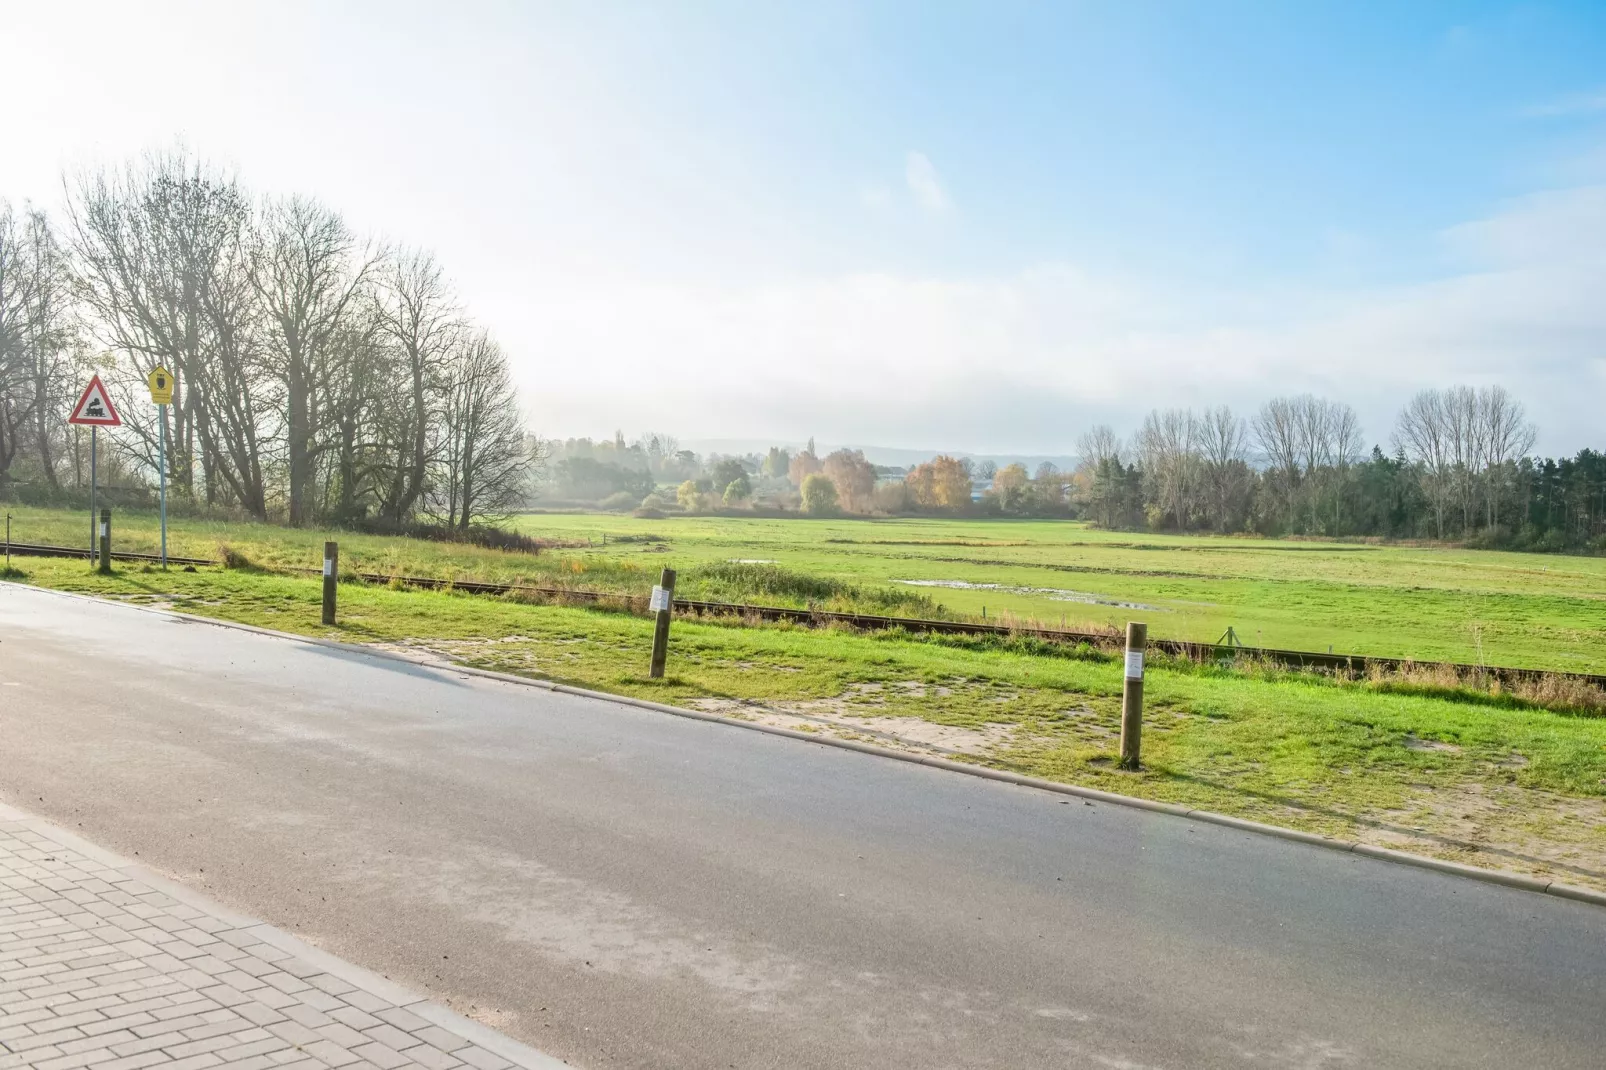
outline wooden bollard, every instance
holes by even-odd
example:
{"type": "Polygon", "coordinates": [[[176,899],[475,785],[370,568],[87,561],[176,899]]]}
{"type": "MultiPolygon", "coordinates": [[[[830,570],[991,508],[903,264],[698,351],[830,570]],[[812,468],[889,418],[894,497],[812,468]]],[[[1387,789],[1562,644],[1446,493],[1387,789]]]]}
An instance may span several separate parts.
{"type": "Polygon", "coordinates": [[[1136,771],[1141,767],[1141,744],[1144,656],[1146,645],[1146,623],[1129,622],[1127,626],[1124,665],[1124,683],[1119,768],[1136,771]]]}
{"type": "Polygon", "coordinates": [[[665,568],[662,572],[660,582],[653,590],[651,606],[656,612],[655,626],[651,654],[649,677],[653,679],[663,678],[667,654],[667,644],[671,622],[673,595],[676,578],[676,570],[665,568]]]}
{"type": "Polygon", "coordinates": [[[101,574],[109,574],[111,570],[111,510],[103,507],[100,511],[99,530],[98,569],[101,574]]]}
{"type": "Polygon", "coordinates": [[[336,607],[338,572],[338,543],[334,541],[326,541],[324,550],[322,600],[322,624],[333,626],[336,622],[336,607]]]}

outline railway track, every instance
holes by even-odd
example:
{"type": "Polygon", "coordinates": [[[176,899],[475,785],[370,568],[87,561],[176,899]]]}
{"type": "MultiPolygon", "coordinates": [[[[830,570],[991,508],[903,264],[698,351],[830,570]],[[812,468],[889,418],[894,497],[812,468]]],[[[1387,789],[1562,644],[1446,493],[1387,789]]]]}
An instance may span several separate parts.
{"type": "MultiPolygon", "coordinates": [[[[1511,685],[1547,678],[1579,682],[1606,690],[1606,675],[1365,655],[1339,654],[1149,638],[1149,649],[1200,662],[1244,659],[1263,660],[1286,667],[1360,676],[1372,671],[1395,672],[1412,669],[1449,670],[1464,678],[1480,678],[1511,685]]],[[[816,627],[837,623],[865,631],[901,629],[911,633],[1002,637],[1025,636],[1053,642],[1114,649],[1122,645],[1122,636],[1102,633],[971,622],[937,620],[682,599],[673,600],[674,612],[699,617],[793,623],[816,627]]],[[[495,596],[514,592],[570,602],[613,602],[646,608],[647,597],[519,584],[354,572],[363,582],[495,596]]],[[[88,549],[11,543],[12,555],[91,558],[88,549]]],[[[112,560],[159,563],[159,555],[113,551],[112,560]]],[[[212,566],[215,560],[168,555],[169,565],[212,566]]],[[[317,567],[292,570],[319,575],[317,567]]]]}
{"type": "MultiPolygon", "coordinates": [[[[35,556],[64,557],[91,560],[96,555],[90,549],[12,542],[5,545],[10,556],[35,556]]],[[[114,560],[148,563],[161,563],[161,554],[113,551],[110,556],[114,560]]],[[[208,559],[168,555],[167,560],[170,565],[187,566],[202,566],[215,565],[215,561],[208,559]]]]}

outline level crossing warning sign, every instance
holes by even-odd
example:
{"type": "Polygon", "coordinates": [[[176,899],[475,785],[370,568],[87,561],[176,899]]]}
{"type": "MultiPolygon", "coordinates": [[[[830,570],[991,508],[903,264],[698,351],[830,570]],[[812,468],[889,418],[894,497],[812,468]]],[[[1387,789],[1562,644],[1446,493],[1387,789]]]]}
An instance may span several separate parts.
{"type": "Polygon", "coordinates": [[[75,405],[68,419],[69,423],[94,426],[120,426],[122,422],[98,374],[93,376],[75,405]]]}

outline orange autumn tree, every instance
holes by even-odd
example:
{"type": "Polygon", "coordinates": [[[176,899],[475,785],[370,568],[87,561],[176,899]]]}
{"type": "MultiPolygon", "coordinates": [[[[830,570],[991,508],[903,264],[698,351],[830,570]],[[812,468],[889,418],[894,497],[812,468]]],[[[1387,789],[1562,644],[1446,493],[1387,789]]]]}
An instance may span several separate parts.
{"type": "Polygon", "coordinates": [[[960,510],[971,504],[971,475],[964,463],[948,455],[940,455],[918,466],[906,476],[906,483],[916,503],[925,508],[960,510]]]}
{"type": "Polygon", "coordinates": [[[872,508],[876,477],[874,468],[861,451],[842,449],[829,454],[824,460],[822,472],[832,481],[836,489],[841,507],[849,512],[866,512],[872,508]]]}

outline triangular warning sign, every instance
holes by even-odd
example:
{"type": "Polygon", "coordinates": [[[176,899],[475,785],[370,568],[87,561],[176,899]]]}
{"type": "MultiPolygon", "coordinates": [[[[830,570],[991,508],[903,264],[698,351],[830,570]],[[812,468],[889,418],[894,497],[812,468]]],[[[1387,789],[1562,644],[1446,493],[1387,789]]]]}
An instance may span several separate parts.
{"type": "Polygon", "coordinates": [[[121,420],[105,388],[97,374],[93,376],[78,400],[68,419],[68,423],[98,426],[121,426],[121,420]]]}

